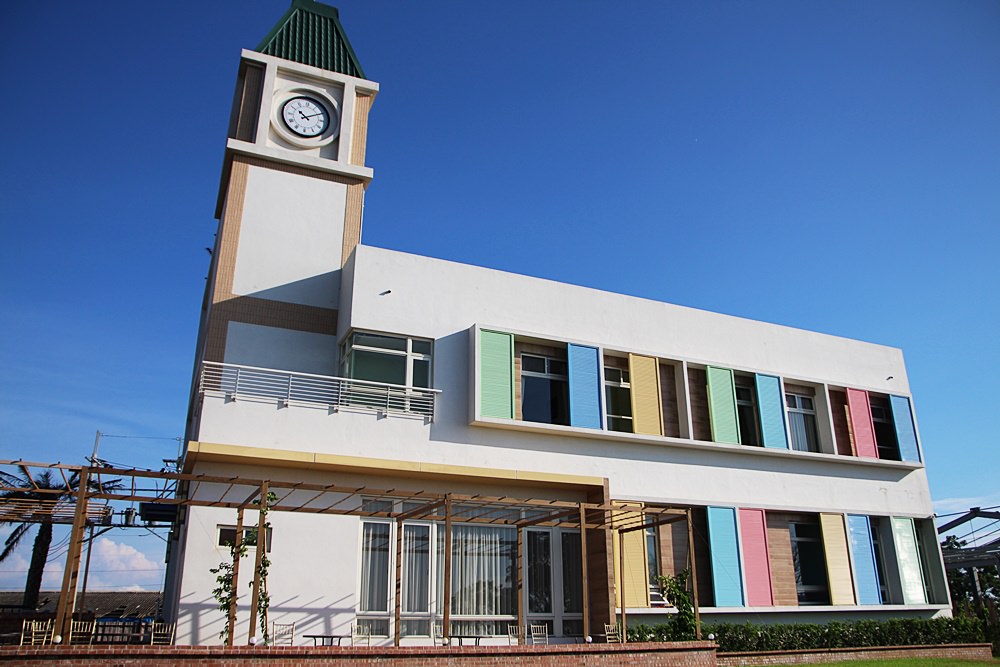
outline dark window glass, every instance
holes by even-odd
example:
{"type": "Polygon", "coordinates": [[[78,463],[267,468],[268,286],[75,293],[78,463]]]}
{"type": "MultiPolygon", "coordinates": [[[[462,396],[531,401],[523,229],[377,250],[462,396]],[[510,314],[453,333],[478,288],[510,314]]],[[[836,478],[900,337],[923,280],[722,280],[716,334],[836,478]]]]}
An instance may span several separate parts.
{"type": "Polygon", "coordinates": [[[546,373],[546,361],[544,357],[538,357],[526,355],[522,355],[522,372],[546,373]]]}
{"type": "Polygon", "coordinates": [[[522,376],[522,420],[544,423],[568,425],[568,391],[567,382],[547,378],[531,376],[522,376]]]}
{"type": "Polygon", "coordinates": [[[551,539],[549,532],[528,531],[528,559],[527,563],[529,594],[529,613],[552,613],[551,539]]]}
{"type": "Polygon", "coordinates": [[[802,605],[829,604],[829,595],[827,587],[827,576],[824,550],[819,526],[815,524],[794,523],[790,525],[792,551],[798,601],[802,605]]]}
{"type": "Polygon", "coordinates": [[[406,351],[406,339],[398,337],[366,333],[358,333],[354,335],[353,346],[373,347],[390,350],[406,351]]]}

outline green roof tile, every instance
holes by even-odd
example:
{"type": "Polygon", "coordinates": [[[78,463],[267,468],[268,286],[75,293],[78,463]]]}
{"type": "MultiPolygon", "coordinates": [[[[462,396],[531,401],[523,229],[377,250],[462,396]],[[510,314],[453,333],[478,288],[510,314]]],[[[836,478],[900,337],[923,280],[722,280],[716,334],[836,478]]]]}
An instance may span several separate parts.
{"type": "Polygon", "coordinates": [[[339,21],[338,9],[312,0],[293,0],[290,8],[255,50],[261,53],[360,78],[366,77],[339,21]]]}

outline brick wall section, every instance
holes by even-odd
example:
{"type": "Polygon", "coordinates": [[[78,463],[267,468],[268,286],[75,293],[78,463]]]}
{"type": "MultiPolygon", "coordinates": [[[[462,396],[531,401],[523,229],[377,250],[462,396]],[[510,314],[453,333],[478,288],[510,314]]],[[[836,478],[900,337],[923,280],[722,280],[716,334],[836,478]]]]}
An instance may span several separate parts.
{"type": "Polygon", "coordinates": [[[161,665],[175,667],[239,667],[265,664],[270,667],[420,667],[431,665],[446,667],[576,667],[580,665],[591,667],[712,667],[716,665],[715,644],[711,642],[682,642],[678,643],[585,644],[540,646],[440,647],[275,647],[271,648],[241,647],[179,646],[162,647],[130,646],[0,647],[0,664],[63,665],[67,667],[136,667],[140,665],[161,665]]]}
{"type": "Polygon", "coordinates": [[[663,434],[668,437],[680,437],[680,427],[676,378],[676,370],[674,364],[660,363],[660,377],[663,423],[663,434]]]}
{"type": "Polygon", "coordinates": [[[660,563],[661,575],[675,575],[688,568],[688,545],[687,522],[683,520],[668,524],[660,525],[659,530],[660,563]]]}
{"type": "Polygon", "coordinates": [[[692,439],[706,441],[712,441],[707,388],[707,375],[705,370],[688,367],[688,373],[689,393],[690,397],[692,424],[693,428],[692,439]]]}
{"type": "Polygon", "coordinates": [[[902,647],[876,647],[849,649],[829,649],[821,651],[787,651],[732,653],[718,653],[717,664],[721,667],[813,664],[831,663],[852,660],[869,660],[876,661],[897,658],[938,658],[954,660],[972,660],[991,661],[991,648],[990,644],[969,644],[963,645],[920,646],[902,647]]]}
{"type": "Polygon", "coordinates": [[[832,416],[837,453],[841,455],[856,456],[853,445],[847,411],[847,397],[846,392],[832,389],[829,392],[831,412],[832,416]]]}
{"type": "Polygon", "coordinates": [[[767,532],[769,563],[771,568],[772,590],[775,606],[797,606],[798,602],[796,585],[790,538],[789,521],[789,514],[765,512],[767,532]]]}

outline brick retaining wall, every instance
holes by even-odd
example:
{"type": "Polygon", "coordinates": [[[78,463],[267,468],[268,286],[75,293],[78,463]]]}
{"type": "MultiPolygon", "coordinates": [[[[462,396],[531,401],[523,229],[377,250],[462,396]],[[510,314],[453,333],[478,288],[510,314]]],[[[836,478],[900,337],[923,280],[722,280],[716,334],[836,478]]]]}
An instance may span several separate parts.
{"type": "Polygon", "coordinates": [[[0,647],[0,664],[49,665],[71,667],[135,667],[150,665],[177,667],[245,667],[265,665],[269,667],[417,667],[576,667],[715,667],[715,644],[711,642],[679,642],[675,643],[648,643],[532,646],[434,647],[275,647],[271,648],[245,647],[179,646],[152,647],[146,646],[80,646],[0,647]]]}
{"type": "Polygon", "coordinates": [[[990,644],[956,644],[954,645],[887,647],[848,648],[817,650],[799,650],[789,651],[717,653],[717,662],[720,667],[729,667],[814,664],[819,664],[850,660],[884,660],[894,658],[943,658],[987,661],[992,659],[990,644]]]}

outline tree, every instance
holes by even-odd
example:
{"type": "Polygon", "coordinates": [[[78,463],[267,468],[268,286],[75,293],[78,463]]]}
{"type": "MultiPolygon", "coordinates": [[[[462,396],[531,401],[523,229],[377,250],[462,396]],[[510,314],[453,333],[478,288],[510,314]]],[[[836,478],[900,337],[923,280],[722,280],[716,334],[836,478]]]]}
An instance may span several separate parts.
{"type": "MultiPolygon", "coordinates": [[[[37,607],[44,570],[52,540],[53,530],[53,518],[50,514],[39,512],[26,512],[24,521],[2,521],[0,525],[17,525],[4,542],[4,548],[0,555],[0,563],[9,557],[30,532],[33,526],[38,525],[38,530],[34,541],[22,604],[24,609],[33,609],[37,607]]],[[[65,503],[75,501],[79,486],[79,472],[74,472],[67,478],[54,478],[52,470],[46,470],[33,476],[25,465],[18,465],[20,476],[0,470],[0,480],[4,485],[20,488],[0,493],[0,500],[7,501],[16,500],[61,502],[65,503]]],[[[92,482],[90,486],[93,490],[110,491],[120,486],[120,480],[113,480],[100,485],[92,482]]]]}

